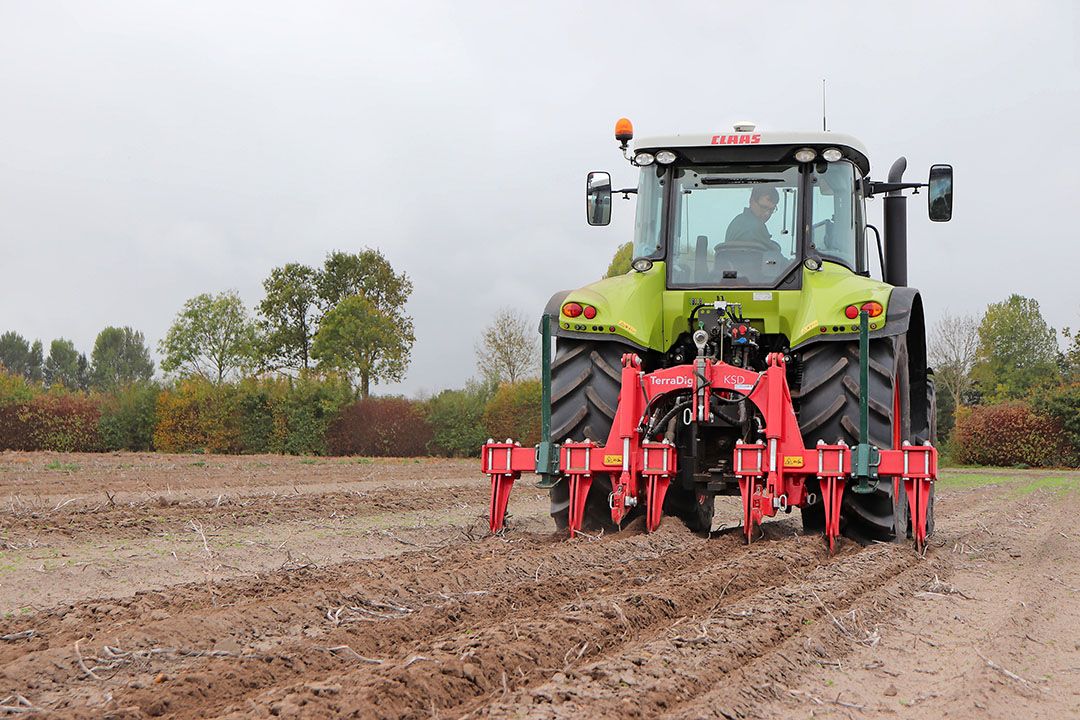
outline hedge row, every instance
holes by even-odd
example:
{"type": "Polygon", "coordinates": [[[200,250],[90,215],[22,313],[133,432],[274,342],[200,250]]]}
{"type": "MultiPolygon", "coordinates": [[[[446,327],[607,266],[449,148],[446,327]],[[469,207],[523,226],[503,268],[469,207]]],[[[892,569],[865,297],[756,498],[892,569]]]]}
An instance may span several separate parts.
{"type": "MultiPolygon", "coordinates": [[[[425,402],[381,396],[355,400],[347,380],[333,377],[246,380],[236,384],[216,384],[193,378],[164,389],[154,384],[132,385],[107,396],[45,391],[25,380],[0,373],[0,450],[106,451],[123,449],[140,451],[415,456],[419,455],[474,456],[486,438],[515,438],[527,446],[539,441],[540,387],[538,380],[504,385],[496,389],[474,383],[461,390],[447,390],[425,402]]],[[[960,464],[1051,466],[1080,465],[1080,384],[1074,382],[1041,395],[1033,405],[1021,402],[959,408],[950,442],[951,458],[960,464]]]]}
{"type": "Polygon", "coordinates": [[[117,450],[184,452],[310,454],[357,454],[373,456],[414,456],[418,455],[475,456],[486,437],[516,437],[528,445],[539,437],[539,383],[534,381],[494,388],[473,384],[462,390],[448,390],[425,402],[392,397],[373,397],[356,401],[347,380],[333,377],[306,377],[299,379],[250,379],[234,384],[216,384],[200,379],[188,379],[166,389],[151,383],[128,386],[108,395],[44,391],[39,387],[0,372],[0,450],[108,451],[117,450]]]}
{"type": "Polygon", "coordinates": [[[953,460],[961,464],[994,465],[1002,466],[1023,465],[1034,467],[1061,466],[1074,466],[1080,463],[1080,445],[1073,443],[1061,420],[1051,415],[1038,412],[1028,403],[1012,402],[994,405],[962,407],[958,410],[950,444],[953,460]]]}
{"type": "Polygon", "coordinates": [[[156,421],[152,435],[154,449],[169,452],[264,453],[326,455],[326,430],[330,422],[352,398],[352,390],[344,380],[302,378],[298,380],[246,380],[237,384],[216,384],[200,379],[189,379],[161,392],[156,400],[156,421]]]}

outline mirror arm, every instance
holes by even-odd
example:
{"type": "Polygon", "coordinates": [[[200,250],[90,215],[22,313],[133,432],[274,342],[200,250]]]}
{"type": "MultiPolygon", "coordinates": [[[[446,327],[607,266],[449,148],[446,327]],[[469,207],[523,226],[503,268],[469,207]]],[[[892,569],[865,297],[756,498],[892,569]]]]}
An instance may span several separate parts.
{"type": "Polygon", "coordinates": [[[635,186],[635,188],[628,188],[616,190],[612,190],[614,194],[622,194],[624,199],[629,199],[629,194],[637,194],[638,190],[635,186]]]}
{"type": "Polygon", "coordinates": [[[915,189],[917,193],[918,188],[928,187],[928,183],[902,183],[880,182],[869,182],[869,191],[868,196],[907,189],[915,189]]]}

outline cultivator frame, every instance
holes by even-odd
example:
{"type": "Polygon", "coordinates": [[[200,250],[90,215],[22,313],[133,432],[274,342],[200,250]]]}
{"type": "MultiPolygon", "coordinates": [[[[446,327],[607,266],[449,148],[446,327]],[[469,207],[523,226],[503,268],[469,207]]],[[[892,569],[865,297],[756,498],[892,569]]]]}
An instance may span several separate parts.
{"type": "MultiPolygon", "coordinates": [[[[662,397],[689,390],[693,402],[684,412],[684,423],[707,421],[712,394],[728,401],[744,397],[760,412],[764,427],[757,442],[736,442],[733,463],[742,501],[744,538],[748,544],[764,518],[819,501],[823,503],[825,540],[832,552],[840,535],[840,512],[844,492],[871,492],[873,483],[893,480],[896,494],[902,485],[909,502],[912,535],[919,553],[924,551],[927,533],[927,509],[937,472],[937,451],[929,442],[916,446],[905,441],[899,448],[881,449],[864,442],[855,445],[818,443],[812,448],[805,447],[787,384],[785,357],[779,353],[768,354],[766,371],[760,373],[698,355],[695,362],[643,373],[637,354],[623,354],[619,401],[611,431],[605,445],[589,440],[553,445],[547,437],[534,450],[511,440],[483,444],[481,469],[491,480],[490,529],[493,534],[502,531],[510,490],[524,471],[568,483],[570,503],[568,527],[572,538],[582,529],[586,499],[594,478],[603,473],[610,478],[612,490],[608,499],[612,522],[618,526],[633,508],[644,505],[647,532],[655,531],[660,525],[665,494],[677,470],[676,446],[666,441],[647,441],[643,436],[649,422],[649,412],[662,397]],[[821,498],[806,490],[809,478],[818,479],[821,498]]],[[[862,356],[860,438],[867,438],[867,385],[868,349],[867,314],[861,313],[860,351],[862,356]]],[[[549,370],[545,353],[545,388],[549,370]]]]}

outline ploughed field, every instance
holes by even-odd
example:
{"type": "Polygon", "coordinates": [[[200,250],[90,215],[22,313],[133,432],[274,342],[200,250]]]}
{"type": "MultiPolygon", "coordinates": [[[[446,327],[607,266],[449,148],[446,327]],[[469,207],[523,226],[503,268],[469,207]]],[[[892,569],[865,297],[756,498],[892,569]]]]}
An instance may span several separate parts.
{"type": "Polygon", "coordinates": [[[133,718],[352,717],[722,718],[757,717],[1080,717],[1080,472],[950,471],[937,490],[937,532],[921,560],[909,544],[845,545],[831,558],[818,538],[799,535],[798,512],[763,526],[763,536],[748,547],[741,543],[736,499],[720,502],[714,532],[706,539],[667,517],[657,534],[644,534],[639,520],[619,533],[568,541],[550,528],[546,496],[523,477],[511,495],[509,530],[499,538],[486,536],[488,486],[475,461],[201,456],[144,454],[80,455],[3,453],[0,464],[0,715],[133,718]]]}

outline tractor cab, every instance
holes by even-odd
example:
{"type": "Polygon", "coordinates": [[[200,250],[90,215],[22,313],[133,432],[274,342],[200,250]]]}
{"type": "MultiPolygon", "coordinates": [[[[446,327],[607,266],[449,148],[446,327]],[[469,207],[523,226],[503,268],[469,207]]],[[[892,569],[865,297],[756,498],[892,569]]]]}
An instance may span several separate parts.
{"type": "MultiPolygon", "coordinates": [[[[884,184],[870,182],[866,148],[854,137],[831,133],[760,133],[752,124],[742,123],[728,134],[664,136],[639,140],[631,153],[626,146],[629,138],[623,135],[624,155],[640,172],[638,186],[617,192],[638,195],[633,244],[634,269],[650,267],[653,262],[666,261],[666,287],[670,289],[801,289],[801,265],[817,270],[826,261],[863,276],[870,275],[864,200],[884,184]]],[[[610,175],[590,172],[588,184],[589,224],[606,224],[610,219],[610,175]]],[[[937,183],[931,183],[931,210],[951,207],[951,169],[941,165],[937,183]]],[[[879,268],[885,264],[879,254],[879,268]]]]}

